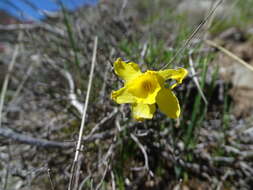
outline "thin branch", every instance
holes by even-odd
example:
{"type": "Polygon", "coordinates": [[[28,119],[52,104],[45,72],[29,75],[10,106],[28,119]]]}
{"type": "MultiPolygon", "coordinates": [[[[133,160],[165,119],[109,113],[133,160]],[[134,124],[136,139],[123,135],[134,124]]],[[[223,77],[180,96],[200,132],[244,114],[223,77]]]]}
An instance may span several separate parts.
{"type": "Polygon", "coordinates": [[[96,61],[97,46],[97,42],[98,40],[97,35],[94,40],[94,46],[92,60],[91,68],[90,73],[89,80],[86,97],[83,113],[83,115],[80,129],[79,134],[78,142],[77,143],[75,155],[73,163],[71,170],[71,176],[68,188],[68,190],[71,190],[73,185],[73,183],[76,173],[76,167],[78,160],[81,147],[82,143],[82,139],[84,130],[84,126],[86,118],[86,116],[89,100],[90,92],[93,79],[94,70],[96,61]]]}
{"type": "MultiPolygon", "coordinates": [[[[77,174],[75,178],[75,184],[73,188],[73,190],[78,190],[79,182],[78,184],[80,177],[80,172],[77,172],[77,174]]],[[[77,171],[80,171],[81,169],[83,158],[83,156],[81,155],[78,161],[77,166],[77,171]]],[[[83,150],[83,146],[82,145],[81,150],[83,150]]]]}
{"type": "Polygon", "coordinates": [[[91,176],[90,174],[81,182],[78,190],[83,190],[85,188],[83,188],[85,184],[87,181],[88,180],[92,177],[91,176]]]}
{"type": "Polygon", "coordinates": [[[62,142],[50,141],[42,139],[31,137],[27,135],[21,134],[13,131],[12,129],[1,127],[0,130],[0,136],[1,136],[12,139],[19,142],[36,146],[50,148],[62,148],[73,147],[74,145],[74,143],[66,143],[62,142]]]}
{"type": "Polygon", "coordinates": [[[113,153],[114,149],[118,146],[118,142],[116,145],[116,143],[112,143],[109,148],[107,152],[104,157],[100,160],[98,166],[100,167],[102,165],[107,165],[108,163],[109,158],[110,158],[113,153]]]}
{"type": "Polygon", "coordinates": [[[105,117],[98,123],[94,126],[89,134],[82,139],[84,140],[88,139],[97,131],[98,131],[101,126],[116,115],[118,112],[118,108],[115,108],[114,111],[107,116],[105,117]]]}
{"type": "MultiPolygon", "coordinates": [[[[29,145],[41,147],[46,148],[67,148],[74,147],[75,143],[76,142],[63,142],[51,141],[37,138],[15,132],[11,129],[2,127],[1,129],[0,127],[0,136],[2,136],[11,139],[20,143],[29,144],[29,145]]],[[[114,136],[115,135],[115,131],[109,130],[104,132],[94,134],[88,138],[83,139],[82,141],[85,142],[90,143],[88,142],[93,142],[96,140],[102,140],[110,138],[114,136]]]]}
{"type": "Polygon", "coordinates": [[[106,167],[103,174],[102,178],[99,183],[96,187],[96,189],[94,190],[96,190],[100,189],[101,185],[102,185],[108,170],[109,166],[108,162],[106,165],[106,167]]]}
{"type": "Polygon", "coordinates": [[[230,170],[227,170],[223,176],[222,176],[221,180],[217,186],[216,190],[221,190],[223,185],[223,184],[229,176],[233,174],[234,173],[230,170]]]}
{"type": "Polygon", "coordinates": [[[115,135],[115,131],[111,130],[107,130],[109,131],[101,132],[102,133],[97,133],[91,136],[87,139],[83,139],[83,142],[94,142],[96,140],[101,140],[110,138],[114,136],[115,135]]]}
{"type": "Polygon", "coordinates": [[[84,109],[84,105],[80,102],[79,102],[75,93],[74,90],[75,86],[74,88],[74,82],[71,74],[65,70],[62,70],[62,72],[68,81],[69,85],[70,91],[68,96],[70,100],[70,102],[72,105],[73,106],[78,110],[81,115],[83,114],[84,109]]]}

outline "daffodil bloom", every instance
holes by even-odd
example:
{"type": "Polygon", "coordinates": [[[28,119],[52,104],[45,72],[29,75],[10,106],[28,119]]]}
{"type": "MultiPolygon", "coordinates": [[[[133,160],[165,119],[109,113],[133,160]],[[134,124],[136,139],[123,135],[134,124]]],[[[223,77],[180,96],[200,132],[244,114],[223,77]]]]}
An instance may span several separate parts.
{"type": "Polygon", "coordinates": [[[169,69],[157,71],[148,70],[143,73],[137,64],[132,62],[127,63],[118,58],[114,63],[114,71],[120,78],[124,80],[124,87],[116,91],[112,91],[111,97],[116,103],[121,104],[127,103],[131,104],[132,108],[132,114],[135,119],[141,121],[145,119],[152,119],[154,113],[156,109],[156,103],[161,111],[167,116],[171,118],[178,118],[180,114],[180,108],[178,100],[174,93],[171,91],[174,87],[181,83],[188,73],[186,69],[182,68],[176,69],[169,69]],[[168,88],[165,87],[165,81],[169,79],[177,80],[175,84],[168,88]]]}

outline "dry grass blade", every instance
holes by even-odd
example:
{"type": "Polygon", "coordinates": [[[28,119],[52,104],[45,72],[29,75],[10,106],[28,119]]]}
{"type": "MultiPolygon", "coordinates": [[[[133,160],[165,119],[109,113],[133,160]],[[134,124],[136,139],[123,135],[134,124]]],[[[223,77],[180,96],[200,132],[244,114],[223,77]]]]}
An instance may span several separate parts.
{"type": "Polygon", "coordinates": [[[92,63],[90,72],[88,85],[84,108],[81,124],[79,132],[78,142],[77,143],[74,160],[73,163],[71,170],[71,178],[70,178],[68,190],[71,190],[73,186],[74,179],[76,175],[77,171],[75,170],[77,169],[76,167],[78,160],[81,147],[82,143],[81,144],[83,135],[84,127],[86,116],[89,100],[90,92],[92,84],[94,72],[95,65],[96,61],[97,45],[98,37],[97,39],[97,35],[94,40],[94,46],[92,59],[92,63]]]}
{"type": "Polygon", "coordinates": [[[29,24],[14,24],[4,25],[0,24],[0,31],[8,31],[25,30],[32,30],[36,28],[40,28],[41,29],[49,32],[61,37],[66,37],[66,36],[63,30],[59,28],[55,27],[52,26],[46,23],[38,22],[39,23],[29,24]]]}
{"type": "MultiPolygon", "coordinates": [[[[17,44],[14,49],[14,50],[11,61],[8,68],[8,71],[5,77],[2,88],[1,92],[0,103],[0,128],[2,124],[2,115],[3,107],[5,96],[7,89],[11,73],[16,62],[16,59],[18,55],[19,51],[19,44],[17,44]]],[[[20,32],[18,37],[20,41],[20,38],[21,40],[23,34],[21,33],[20,32]]]]}
{"type": "Polygon", "coordinates": [[[190,69],[193,77],[194,84],[195,83],[200,94],[202,98],[206,105],[208,104],[208,102],[204,94],[202,89],[201,88],[197,77],[196,74],[193,64],[193,61],[190,55],[189,60],[190,69]]]}
{"type": "Polygon", "coordinates": [[[112,190],[116,190],[115,177],[114,173],[112,172],[114,171],[109,172],[111,173],[112,183],[111,185],[112,187],[111,186],[112,190]]]}
{"type": "MultiPolygon", "coordinates": [[[[150,176],[152,176],[153,178],[154,175],[152,171],[150,170],[149,165],[148,156],[146,151],[144,147],[140,142],[136,136],[132,133],[130,135],[131,137],[141,150],[143,154],[145,162],[144,168],[149,172],[150,176]]],[[[138,167],[137,171],[139,169],[138,167]]]]}
{"type": "Polygon", "coordinates": [[[205,43],[209,45],[218,49],[228,56],[244,66],[245,67],[253,72],[253,67],[243,60],[228,50],[214,42],[209,40],[205,40],[205,43]]]}
{"type": "Polygon", "coordinates": [[[175,61],[175,60],[178,56],[179,55],[186,49],[191,41],[196,35],[203,26],[210,18],[214,13],[219,6],[223,1],[224,0],[218,0],[214,7],[213,8],[205,18],[197,27],[192,33],[189,37],[185,42],[183,46],[176,52],[174,56],[169,63],[168,63],[161,67],[161,69],[164,69],[173,62],[175,61]]]}

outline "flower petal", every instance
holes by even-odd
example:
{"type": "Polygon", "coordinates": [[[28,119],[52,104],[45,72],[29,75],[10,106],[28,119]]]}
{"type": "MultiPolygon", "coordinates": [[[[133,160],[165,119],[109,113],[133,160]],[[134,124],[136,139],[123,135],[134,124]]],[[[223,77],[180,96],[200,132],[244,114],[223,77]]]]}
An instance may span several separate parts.
{"type": "Polygon", "coordinates": [[[163,88],[158,94],[157,97],[157,103],[160,110],[169,117],[174,119],[179,117],[180,113],[180,106],[177,98],[174,94],[170,89],[163,88]]]}
{"type": "Polygon", "coordinates": [[[119,58],[114,62],[114,70],[117,75],[127,82],[137,77],[142,74],[139,67],[137,63],[131,62],[127,63],[121,60],[123,59],[119,58]]]}
{"type": "Polygon", "coordinates": [[[174,79],[178,82],[176,84],[172,85],[171,89],[172,89],[179,84],[181,84],[183,79],[187,76],[188,72],[187,70],[183,68],[178,68],[180,69],[170,69],[162,70],[157,72],[164,80],[173,79],[174,79]]]}
{"type": "Polygon", "coordinates": [[[145,119],[152,119],[154,113],[156,109],[154,104],[148,105],[150,104],[134,103],[136,104],[132,104],[132,114],[135,119],[139,121],[143,121],[145,119]]]}
{"type": "Polygon", "coordinates": [[[132,94],[128,92],[127,87],[124,87],[116,91],[113,91],[111,95],[111,99],[113,99],[116,103],[120,104],[127,103],[132,103],[136,102],[136,99],[132,94]]]}

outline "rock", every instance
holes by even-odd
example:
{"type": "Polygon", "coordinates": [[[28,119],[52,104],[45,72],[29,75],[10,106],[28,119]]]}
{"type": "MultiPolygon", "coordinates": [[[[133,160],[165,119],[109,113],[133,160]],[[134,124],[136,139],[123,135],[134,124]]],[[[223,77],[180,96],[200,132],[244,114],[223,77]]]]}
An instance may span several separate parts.
{"type": "MultiPolygon", "coordinates": [[[[253,112],[253,72],[241,64],[229,57],[225,55],[221,52],[218,57],[214,62],[219,65],[219,73],[224,80],[232,84],[233,86],[229,93],[232,97],[234,101],[234,107],[233,111],[236,116],[250,116],[253,112]]],[[[250,65],[253,66],[253,42],[236,42],[232,41],[227,41],[225,47],[234,54],[242,59],[250,65]]]]}

